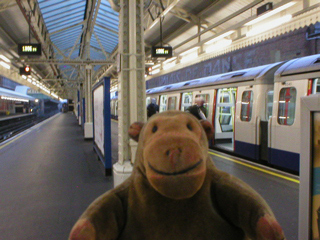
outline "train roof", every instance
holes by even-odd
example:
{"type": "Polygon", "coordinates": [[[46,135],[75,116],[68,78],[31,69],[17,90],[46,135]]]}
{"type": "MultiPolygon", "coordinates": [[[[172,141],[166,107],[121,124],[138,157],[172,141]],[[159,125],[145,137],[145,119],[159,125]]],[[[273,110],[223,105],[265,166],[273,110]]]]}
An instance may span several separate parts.
{"type": "Polygon", "coordinates": [[[271,64],[250,68],[237,71],[220,74],[192,80],[176,83],[158,87],[147,90],[147,94],[152,94],[162,92],[179,90],[199,87],[203,87],[217,85],[235,83],[253,81],[249,84],[273,83],[274,77],[274,73],[279,65],[280,66],[284,62],[279,62],[271,64]]]}
{"type": "Polygon", "coordinates": [[[314,55],[293,59],[289,61],[288,61],[284,64],[276,71],[275,76],[275,81],[277,82],[281,82],[289,80],[294,80],[301,79],[303,73],[304,76],[302,77],[307,78],[320,77],[319,72],[320,74],[320,54],[316,54],[318,55],[314,55]]]}
{"type": "Polygon", "coordinates": [[[18,92],[3,88],[0,87],[0,98],[2,97],[11,98],[12,100],[17,99],[14,101],[25,100],[29,100],[34,101],[35,99],[35,98],[28,95],[23,94],[18,92]]]}

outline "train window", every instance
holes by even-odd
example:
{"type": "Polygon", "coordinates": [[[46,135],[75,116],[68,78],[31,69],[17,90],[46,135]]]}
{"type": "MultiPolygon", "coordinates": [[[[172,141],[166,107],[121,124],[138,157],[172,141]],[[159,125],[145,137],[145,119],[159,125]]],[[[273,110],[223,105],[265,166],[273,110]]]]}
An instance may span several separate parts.
{"type": "Polygon", "coordinates": [[[208,94],[197,94],[195,97],[196,100],[198,98],[203,99],[204,103],[203,101],[203,107],[206,109],[203,111],[206,117],[208,116],[209,106],[208,106],[210,98],[210,95],[208,94]]]}
{"type": "Polygon", "coordinates": [[[167,105],[166,107],[167,101],[167,95],[161,95],[160,99],[160,103],[159,112],[162,112],[167,110],[167,105]]]}
{"type": "Polygon", "coordinates": [[[188,108],[189,107],[192,105],[192,92],[186,92],[188,93],[183,93],[182,96],[182,98],[181,111],[186,111],[188,108]]]}
{"type": "Polygon", "coordinates": [[[282,88],[280,92],[279,100],[278,117],[278,123],[281,125],[292,125],[294,122],[295,116],[296,96],[296,90],[293,86],[288,88],[282,88]]]}
{"type": "Polygon", "coordinates": [[[252,115],[252,111],[253,95],[253,91],[244,91],[242,95],[241,108],[241,113],[240,117],[241,121],[245,121],[249,122],[251,119],[252,115]]]}
{"type": "Polygon", "coordinates": [[[168,100],[168,110],[175,110],[176,108],[177,97],[169,97],[168,100]]]}
{"type": "Polygon", "coordinates": [[[272,90],[273,91],[268,91],[266,97],[266,120],[268,120],[272,117],[273,103],[273,95],[274,91],[272,90]]]}

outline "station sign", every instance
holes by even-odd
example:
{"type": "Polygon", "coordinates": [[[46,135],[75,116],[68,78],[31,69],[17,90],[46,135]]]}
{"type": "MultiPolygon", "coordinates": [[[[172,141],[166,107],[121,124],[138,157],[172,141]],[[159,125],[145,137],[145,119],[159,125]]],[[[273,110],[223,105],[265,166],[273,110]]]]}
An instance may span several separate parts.
{"type": "Polygon", "coordinates": [[[173,52],[172,47],[168,46],[167,47],[159,46],[153,46],[152,49],[152,57],[170,58],[171,58],[173,54],[173,52]]]}
{"type": "Polygon", "coordinates": [[[41,44],[33,44],[27,43],[25,44],[18,44],[18,54],[21,56],[41,56],[41,44]]]}

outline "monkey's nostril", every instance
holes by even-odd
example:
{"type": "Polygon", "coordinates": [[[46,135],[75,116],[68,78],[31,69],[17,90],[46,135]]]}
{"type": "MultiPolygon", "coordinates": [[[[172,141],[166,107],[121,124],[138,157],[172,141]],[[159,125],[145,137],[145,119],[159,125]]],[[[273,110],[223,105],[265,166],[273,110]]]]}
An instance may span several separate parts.
{"type": "Polygon", "coordinates": [[[168,150],[167,152],[166,150],[166,155],[169,156],[170,152],[170,150],[168,150]]]}
{"type": "Polygon", "coordinates": [[[178,149],[181,154],[182,150],[181,147],[180,149],[179,147],[178,149]]]}

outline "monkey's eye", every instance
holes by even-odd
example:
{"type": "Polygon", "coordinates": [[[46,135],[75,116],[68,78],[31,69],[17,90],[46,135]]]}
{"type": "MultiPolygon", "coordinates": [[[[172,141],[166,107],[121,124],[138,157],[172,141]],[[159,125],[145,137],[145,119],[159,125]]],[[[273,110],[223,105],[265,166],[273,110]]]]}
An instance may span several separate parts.
{"type": "Polygon", "coordinates": [[[193,129],[190,123],[189,124],[188,122],[187,127],[191,132],[193,129]]]}
{"type": "Polygon", "coordinates": [[[157,125],[156,127],[155,125],[152,129],[152,132],[155,133],[158,129],[157,125]]]}

